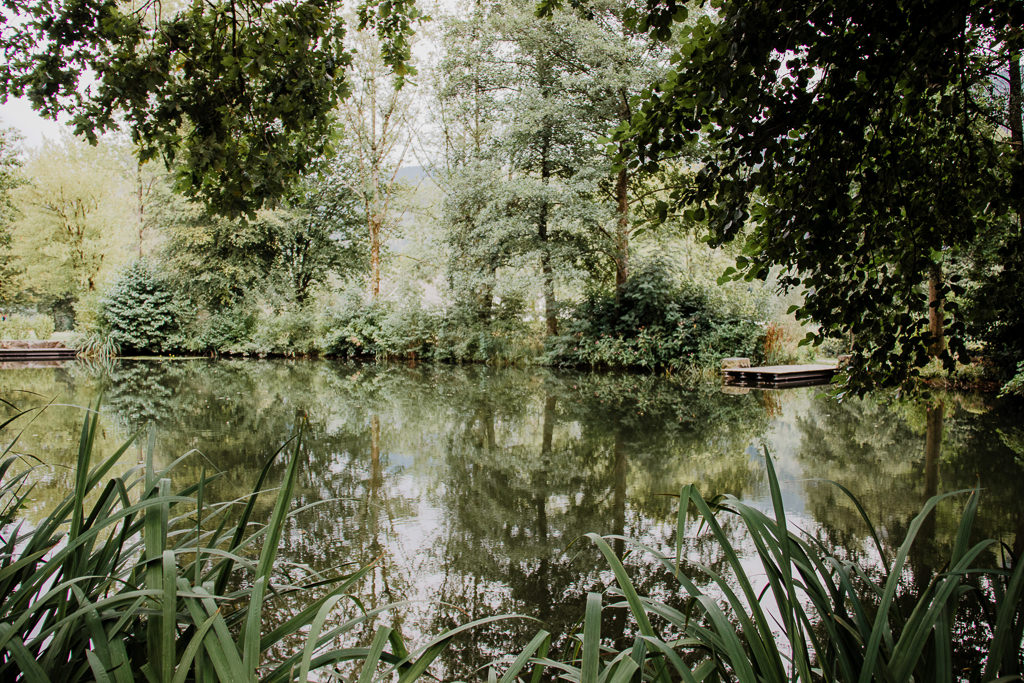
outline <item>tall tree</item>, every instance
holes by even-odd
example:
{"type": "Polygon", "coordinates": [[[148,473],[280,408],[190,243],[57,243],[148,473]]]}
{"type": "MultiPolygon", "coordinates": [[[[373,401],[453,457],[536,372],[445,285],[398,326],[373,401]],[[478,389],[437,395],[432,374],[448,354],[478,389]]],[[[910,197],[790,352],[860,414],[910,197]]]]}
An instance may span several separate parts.
{"type": "Polygon", "coordinates": [[[306,176],[295,189],[288,193],[281,208],[261,218],[272,226],[277,252],[272,267],[275,278],[282,281],[291,300],[299,306],[306,304],[317,289],[327,283],[332,276],[348,280],[360,276],[366,271],[369,250],[364,218],[358,198],[348,187],[345,180],[324,162],[317,171],[306,176]]]}
{"type": "Polygon", "coordinates": [[[22,283],[23,295],[37,304],[53,308],[63,319],[60,324],[69,324],[72,316],[70,306],[85,294],[97,291],[106,277],[116,271],[128,258],[124,245],[130,243],[128,233],[133,223],[130,213],[130,184],[121,172],[120,159],[116,148],[105,144],[96,148],[68,136],[59,142],[47,142],[28,157],[24,169],[28,181],[15,195],[21,214],[14,227],[14,254],[20,267],[24,269],[22,283]]]}
{"type": "Polygon", "coordinates": [[[931,356],[940,356],[948,366],[964,351],[964,325],[951,296],[960,286],[943,278],[943,264],[972,241],[983,227],[1020,219],[1021,154],[1011,145],[1005,105],[1006,90],[994,86],[1021,45],[1024,5],[1009,0],[964,0],[951,4],[932,1],[811,3],[801,0],[767,3],[725,1],[695,20],[687,20],[687,6],[674,0],[657,0],[636,16],[637,27],[677,46],[674,70],[646,97],[642,111],[617,138],[631,137],[641,160],[658,160],[699,139],[713,142],[716,149],[701,167],[691,188],[674,195],[696,220],[706,220],[711,243],[741,240],[745,248],[734,271],[735,277],[761,278],[780,267],[782,287],[801,289],[806,297],[795,313],[822,326],[814,338],[852,337],[854,356],[849,375],[856,386],[906,383],[931,356]]]}
{"type": "Polygon", "coordinates": [[[637,97],[668,70],[668,51],[665,45],[638,28],[632,19],[644,4],[631,0],[599,0],[578,8],[577,17],[564,14],[554,16],[552,20],[572,23],[576,50],[560,67],[563,71],[562,87],[577,94],[576,106],[580,107],[579,121],[590,139],[603,153],[604,175],[598,187],[598,196],[610,208],[610,215],[594,221],[593,228],[599,233],[601,248],[611,262],[617,291],[623,287],[630,273],[631,237],[646,224],[646,205],[663,194],[665,178],[642,177],[635,166],[613,163],[614,159],[626,155],[625,141],[605,141],[610,130],[628,124],[632,119],[637,97]]]}
{"type": "Polygon", "coordinates": [[[411,98],[409,92],[401,90],[395,80],[400,77],[392,72],[381,57],[379,43],[364,35],[360,39],[354,58],[351,76],[352,94],[341,106],[340,115],[345,137],[343,162],[347,165],[348,186],[362,206],[369,243],[370,254],[369,291],[374,300],[380,295],[382,255],[388,239],[396,233],[402,215],[397,202],[403,186],[397,176],[408,155],[412,142],[412,127],[411,98]]]}
{"type": "Polygon", "coordinates": [[[569,24],[538,20],[529,4],[515,3],[498,6],[484,5],[466,23],[453,22],[451,36],[467,35],[478,47],[457,52],[450,47],[442,91],[449,111],[460,115],[446,119],[449,150],[462,166],[452,175],[446,214],[456,270],[472,269],[478,273],[483,312],[488,310],[497,267],[525,268],[527,259],[533,261],[547,334],[557,334],[556,283],[594,254],[583,225],[594,220],[592,196],[595,176],[593,165],[597,157],[578,116],[578,95],[564,88],[565,64],[574,60],[578,46],[569,24]],[[449,143],[461,139],[461,149],[449,143]]]}
{"type": "Polygon", "coordinates": [[[16,216],[16,209],[11,193],[23,182],[20,171],[21,161],[18,154],[16,133],[8,129],[0,128],[0,303],[6,302],[16,293],[18,285],[17,276],[19,271],[11,256],[11,246],[12,240],[11,225],[16,216]]]}
{"type": "Polygon", "coordinates": [[[156,184],[149,210],[150,220],[160,223],[165,240],[161,253],[166,269],[179,290],[195,304],[209,311],[216,311],[244,303],[253,304],[255,297],[272,306],[305,305],[316,290],[333,276],[348,278],[363,272],[368,252],[361,208],[356,197],[328,161],[320,158],[315,169],[284,195],[278,208],[260,210],[253,219],[240,218],[230,219],[212,214],[201,205],[177,195],[165,182],[156,184]]]}

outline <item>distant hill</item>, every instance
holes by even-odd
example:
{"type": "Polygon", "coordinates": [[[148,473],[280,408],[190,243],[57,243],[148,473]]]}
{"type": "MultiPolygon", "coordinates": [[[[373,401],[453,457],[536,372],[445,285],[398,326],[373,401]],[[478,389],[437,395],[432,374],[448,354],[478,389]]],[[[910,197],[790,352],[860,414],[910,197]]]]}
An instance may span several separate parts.
{"type": "Polygon", "coordinates": [[[396,178],[399,182],[409,185],[415,186],[421,182],[426,178],[428,174],[422,166],[417,165],[415,166],[405,166],[399,169],[396,178]]]}

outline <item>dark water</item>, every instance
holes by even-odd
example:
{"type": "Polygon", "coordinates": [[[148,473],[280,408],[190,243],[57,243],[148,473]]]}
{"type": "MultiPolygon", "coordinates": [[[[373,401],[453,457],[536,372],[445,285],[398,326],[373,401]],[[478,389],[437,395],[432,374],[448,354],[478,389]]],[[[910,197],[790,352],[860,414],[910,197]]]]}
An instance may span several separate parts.
{"type": "MultiPolygon", "coordinates": [[[[155,424],[158,457],[163,464],[194,450],[177,468],[179,485],[218,470],[217,496],[226,500],[249,492],[264,461],[304,422],[305,458],[296,504],[321,503],[300,516],[286,534],[282,560],[296,564],[293,574],[378,563],[357,592],[367,606],[408,599],[416,602],[377,620],[393,623],[417,640],[473,618],[501,612],[531,615],[556,634],[572,628],[587,592],[612,583],[606,565],[582,535],[588,532],[627,535],[667,548],[673,543],[675,495],[682,485],[696,481],[705,495],[726,493],[767,506],[764,448],[774,457],[792,522],[830,546],[873,562],[866,527],[842,492],[820,479],[838,480],[858,496],[890,548],[897,546],[922,503],[933,493],[981,485],[983,494],[977,531],[1020,549],[1024,539],[1024,433],[1018,409],[975,396],[945,394],[940,450],[926,458],[926,407],[879,396],[837,404],[813,388],[724,394],[717,384],[686,385],[663,377],[480,368],[361,366],[329,362],[165,360],[0,371],[0,396],[19,405],[36,405],[54,398],[58,404],[87,405],[103,395],[101,452],[110,452],[133,431],[155,424]]],[[[48,508],[67,492],[83,411],[55,404],[26,427],[18,448],[47,462],[30,516],[48,508]]],[[[520,648],[538,628],[538,622],[519,620],[466,638],[448,654],[451,675],[467,675],[497,652],[520,648]]],[[[958,520],[963,499],[942,505],[915,551],[915,570],[937,568],[958,520]]],[[[641,590],[666,591],[655,565],[637,561],[634,567],[641,590]]],[[[711,545],[696,550],[712,566],[719,558],[711,545]]],[[[142,450],[132,447],[124,467],[135,464],[142,450]]],[[[264,499],[259,510],[268,515],[273,500],[264,499]]]]}

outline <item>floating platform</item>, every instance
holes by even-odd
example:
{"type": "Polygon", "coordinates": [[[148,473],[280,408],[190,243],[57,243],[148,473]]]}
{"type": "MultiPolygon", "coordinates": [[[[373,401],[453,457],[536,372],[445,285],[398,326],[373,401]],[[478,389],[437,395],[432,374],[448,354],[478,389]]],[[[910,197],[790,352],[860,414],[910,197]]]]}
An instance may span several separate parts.
{"type": "Polygon", "coordinates": [[[732,385],[768,387],[772,388],[802,386],[808,386],[828,384],[839,369],[836,365],[824,364],[807,364],[805,365],[787,365],[756,367],[737,367],[723,368],[722,372],[725,382],[732,385]]]}
{"type": "Polygon", "coordinates": [[[0,362],[27,362],[72,360],[76,358],[78,353],[76,349],[66,347],[62,342],[46,340],[41,341],[27,340],[5,340],[0,342],[0,362]]]}

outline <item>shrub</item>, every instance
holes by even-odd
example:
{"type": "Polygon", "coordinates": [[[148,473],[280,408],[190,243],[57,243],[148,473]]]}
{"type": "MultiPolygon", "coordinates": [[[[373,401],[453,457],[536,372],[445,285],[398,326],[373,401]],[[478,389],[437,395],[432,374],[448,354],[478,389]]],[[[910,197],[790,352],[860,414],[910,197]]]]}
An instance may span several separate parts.
{"type": "Polygon", "coordinates": [[[1013,396],[1024,397],[1024,360],[1017,365],[1015,375],[1003,385],[999,393],[1000,396],[1013,396]]]}
{"type": "Polygon", "coordinates": [[[235,353],[242,354],[257,351],[252,339],[258,324],[257,312],[242,304],[214,313],[204,313],[191,320],[172,341],[172,346],[191,352],[235,353]]]}
{"type": "Polygon", "coordinates": [[[143,260],[128,266],[103,300],[103,319],[111,341],[122,349],[149,352],[160,352],[166,350],[172,337],[178,326],[173,295],[164,282],[143,260]]]}
{"type": "Polygon", "coordinates": [[[54,332],[55,327],[51,317],[43,314],[26,315],[22,314],[2,314],[0,318],[0,339],[18,340],[23,339],[49,339],[54,332]]]}
{"type": "Polygon", "coordinates": [[[293,357],[315,355],[319,353],[321,343],[320,324],[314,312],[308,308],[302,308],[297,310],[285,311],[279,313],[262,315],[256,319],[256,325],[252,336],[255,352],[262,354],[273,354],[293,357]]]}
{"type": "Polygon", "coordinates": [[[706,293],[693,287],[677,284],[663,264],[653,262],[638,268],[621,289],[617,297],[611,292],[591,292],[575,310],[565,327],[565,334],[549,341],[546,360],[552,364],[682,369],[689,366],[715,367],[723,357],[735,355],[752,356],[756,350],[760,328],[755,322],[716,308],[706,293]]]}
{"type": "Polygon", "coordinates": [[[524,320],[525,302],[521,297],[507,296],[498,302],[491,311],[490,319],[482,319],[479,309],[475,302],[467,303],[461,302],[450,309],[440,322],[437,343],[432,355],[435,360],[454,363],[473,362],[503,365],[527,363],[537,357],[542,350],[537,334],[524,320]]]}
{"type": "Polygon", "coordinates": [[[371,358],[382,359],[429,358],[436,345],[441,316],[436,312],[422,307],[417,303],[396,304],[391,302],[381,301],[361,302],[353,296],[343,308],[332,311],[325,325],[327,330],[323,346],[325,353],[346,358],[371,358]]]}

